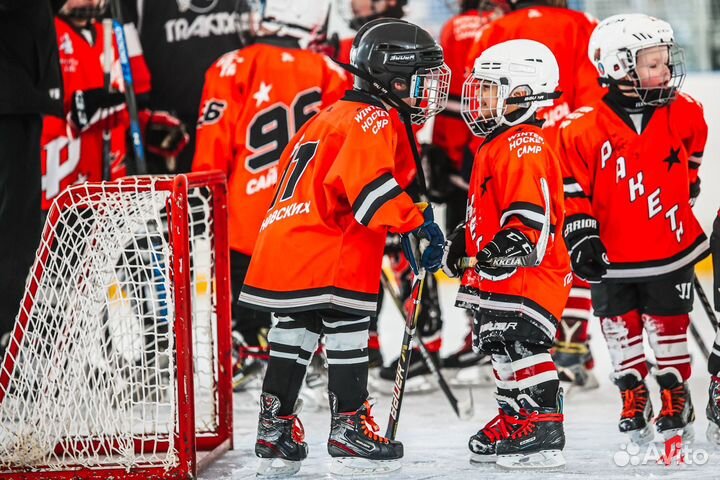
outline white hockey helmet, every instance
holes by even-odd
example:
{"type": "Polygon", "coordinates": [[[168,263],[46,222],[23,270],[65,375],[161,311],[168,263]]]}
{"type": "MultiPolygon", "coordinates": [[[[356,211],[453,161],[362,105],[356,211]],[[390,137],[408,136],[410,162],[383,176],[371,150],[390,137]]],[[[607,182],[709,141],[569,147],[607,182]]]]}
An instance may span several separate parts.
{"type": "Polygon", "coordinates": [[[301,47],[305,48],[320,36],[324,36],[331,6],[331,0],[262,0],[260,4],[260,34],[283,36],[289,36],[297,39],[301,47]]]}
{"type": "Polygon", "coordinates": [[[669,23],[644,14],[624,14],[612,16],[602,21],[594,30],[589,40],[588,55],[591,61],[595,66],[603,83],[631,87],[642,105],[663,105],[674,99],[684,80],[686,73],[683,50],[675,44],[673,29],[669,23]],[[667,47],[668,82],[659,86],[643,86],[637,70],[638,52],[653,47],[667,47]]]}
{"type": "Polygon", "coordinates": [[[555,57],[548,47],[534,40],[519,39],[504,42],[488,48],[475,60],[473,69],[464,82],[461,101],[461,113],[465,122],[476,136],[485,136],[501,125],[516,125],[526,121],[541,107],[551,106],[560,93],[555,91],[559,81],[559,68],[555,57]],[[511,118],[506,117],[507,105],[517,105],[521,109],[511,118]],[[496,98],[496,104],[494,109],[487,105],[493,93],[496,98]],[[513,96],[520,89],[525,89],[524,96],[513,96]]]}

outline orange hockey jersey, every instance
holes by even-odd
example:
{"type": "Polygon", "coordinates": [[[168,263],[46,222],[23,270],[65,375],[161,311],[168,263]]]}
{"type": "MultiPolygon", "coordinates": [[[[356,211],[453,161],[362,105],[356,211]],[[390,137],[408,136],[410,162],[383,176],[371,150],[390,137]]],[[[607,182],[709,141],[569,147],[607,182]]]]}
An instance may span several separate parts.
{"type": "Polygon", "coordinates": [[[476,10],[457,15],[449,20],[442,29],[439,42],[445,52],[445,62],[451,70],[452,74],[447,107],[435,119],[432,142],[443,149],[452,161],[457,171],[461,170],[465,152],[473,136],[470,130],[461,117],[460,106],[463,84],[467,74],[466,70],[467,56],[477,34],[486,25],[496,18],[495,14],[491,12],[480,12],[476,10]]]}
{"type": "Polygon", "coordinates": [[[360,315],[375,314],[382,259],[388,231],[403,233],[416,229],[424,222],[423,216],[396,179],[407,176],[394,162],[399,137],[406,134],[395,130],[388,111],[372,97],[352,90],[340,101],[324,110],[301,129],[284,151],[279,166],[282,176],[269,209],[261,223],[260,231],[239,301],[257,309],[286,313],[327,308],[360,315]]]}
{"type": "Polygon", "coordinates": [[[559,151],[562,160],[568,222],[566,228],[573,228],[573,222],[591,216],[598,220],[601,239],[606,247],[611,265],[603,279],[611,281],[631,281],[668,274],[699,261],[708,254],[707,239],[689,205],[691,183],[696,180],[707,136],[707,128],[701,106],[689,96],[682,94],[668,106],[648,110],[642,121],[644,129],[639,135],[630,116],[608,97],[570,115],[561,125],[559,132],[559,151]]]}
{"type": "Polygon", "coordinates": [[[597,22],[583,13],[566,8],[540,6],[519,9],[493,22],[480,32],[469,51],[467,59],[468,72],[471,71],[475,59],[487,48],[511,39],[525,39],[534,40],[544,44],[553,52],[558,63],[560,76],[558,90],[562,92],[562,96],[554,102],[554,106],[539,110],[538,116],[550,124],[555,123],[569,113],[602,97],[605,91],[598,83],[597,71],[590,61],[587,54],[590,36],[597,22]]]}
{"type": "Polygon", "coordinates": [[[257,43],[249,47],[224,54],[207,72],[197,129],[197,145],[192,169],[196,171],[219,169],[228,175],[229,235],[231,249],[246,255],[251,255],[260,226],[273,195],[278,178],[278,163],[281,154],[294,134],[318,111],[341,97],[346,87],[346,73],[326,56],[308,51],[257,43]]]}
{"type": "Polygon", "coordinates": [[[470,184],[466,225],[466,253],[473,258],[503,229],[513,228],[522,232],[537,246],[545,214],[546,203],[540,180],[544,178],[548,185],[550,221],[550,236],[540,265],[536,267],[520,267],[513,275],[501,280],[484,279],[472,269],[466,270],[456,302],[457,307],[473,309],[500,316],[518,316],[532,323],[553,339],[569,294],[572,278],[569,256],[563,238],[559,233],[564,220],[563,181],[558,157],[545,140],[543,130],[535,125],[524,124],[495,132],[485,140],[475,159],[470,184]]]}
{"type": "MultiPolygon", "coordinates": [[[[41,163],[42,179],[42,209],[48,210],[54,198],[68,186],[87,181],[99,181],[103,179],[103,132],[99,123],[74,136],[69,135],[67,120],[46,115],[43,122],[41,163]]],[[[104,31],[101,24],[97,22],[88,30],[94,38],[92,43],[81,33],[61,18],[56,18],[55,23],[63,82],[65,113],[69,111],[74,92],[104,88],[104,76],[102,65],[104,31]]],[[[116,115],[117,125],[111,129],[111,178],[123,177],[126,172],[125,159],[128,150],[127,137],[129,126],[129,115],[124,111],[116,115]]],[[[132,25],[125,25],[125,32],[136,94],[142,94],[150,91],[150,74],[142,54],[136,31],[132,25]]],[[[117,45],[113,41],[114,57],[111,79],[114,88],[119,91],[123,89],[122,76],[118,59],[117,45]]]]}

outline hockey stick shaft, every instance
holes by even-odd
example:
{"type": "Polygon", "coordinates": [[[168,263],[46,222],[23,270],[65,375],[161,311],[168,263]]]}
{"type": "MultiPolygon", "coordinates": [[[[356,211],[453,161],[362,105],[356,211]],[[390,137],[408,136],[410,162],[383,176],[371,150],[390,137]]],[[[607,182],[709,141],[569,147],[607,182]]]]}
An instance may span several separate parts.
{"type": "Polygon", "coordinates": [[[421,269],[417,276],[415,276],[412,287],[412,303],[405,316],[405,327],[401,349],[396,371],[395,381],[393,389],[393,395],[387,427],[386,437],[392,439],[396,437],[400,413],[408,372],[410,357],[412,352],[411,347],[412,339],[415,332],[424,282],[425,274],[425,270],[421,269]]]}
{"type": "MultiPolygon", "coordinates": [[[[104,87],[107,92],[112,92],[111,77],[111,71],[114,60],[114,53],[112,41],[113,34],[112,19],[105,19],[102,21],[103,33],[103,63],[104,87]]],[[[111,179],[111,153],[112,149],[111,140],[111,129],[104,129],[102,133],[103,143],[103,180],[108,181],[111,179]]]]}
{"type": "MultiPolygon", "coordinates": [[[[453,393],[446,381],[442,373],[433,360],[423,340],[418,336],[416,340],[425,363],[430,371],[436,378],[441,389],[450,403],[453,410],[459,418],[462,418],[457,397],[453,393]]],[[[381,282],[386,291],[391,297],[401,315],[405,315],[404,306],[396,291],[392,286],[384,270],[381,272],[381,282]]]]}
{"type": "Polygon", "coordinates": [[[699,279],[696,274],[693,277],[693,281],[696,292],[706,314],[708,319],[712,326],[714,332],[718,327],[718,321],[714,311],[710,302],[699,279]]]}
{"type": "Polygon", "coordinates": [[[123,24],[122,15],[119,3],[119,0],[112,0],[111,4],[113,20],[113,28],[118,47],[118,51],[124,82],[124,90],[128,111],[130,118],[131,137],[135,156],[136,173],[142,175],[147,173],[147,169],[138,112],[137,103],[134,88],[133,78],[123,24]]]}

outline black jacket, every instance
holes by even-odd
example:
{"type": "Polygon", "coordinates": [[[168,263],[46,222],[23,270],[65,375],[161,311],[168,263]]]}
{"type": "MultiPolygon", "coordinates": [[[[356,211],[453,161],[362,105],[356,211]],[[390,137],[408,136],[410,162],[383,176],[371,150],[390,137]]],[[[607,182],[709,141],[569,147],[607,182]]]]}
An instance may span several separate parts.
{"type": "Polygon", "coordinates": [[[66,0],[0,0],[0,115],[37,113],[63,116],[63,103],[62,80],[54,22],[54,15],[66,0]]]}

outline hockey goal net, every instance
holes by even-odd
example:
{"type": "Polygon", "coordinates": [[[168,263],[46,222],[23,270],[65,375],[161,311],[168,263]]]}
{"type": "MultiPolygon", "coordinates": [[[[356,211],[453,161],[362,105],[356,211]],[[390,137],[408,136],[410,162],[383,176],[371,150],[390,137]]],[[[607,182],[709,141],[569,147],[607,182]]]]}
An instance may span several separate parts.
{"type": "Polygon", "coordinates": [[[230,303],[225,180],[221,174],[209,173],[156,178],[142,177],[74,186],[60,195],[49,212],[40,245],[0,373],[0,477],[18,479],[59,478],[193,478],[206,461],[232,446],[230,303]]]}

